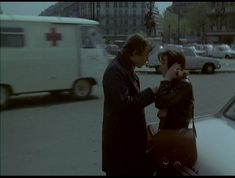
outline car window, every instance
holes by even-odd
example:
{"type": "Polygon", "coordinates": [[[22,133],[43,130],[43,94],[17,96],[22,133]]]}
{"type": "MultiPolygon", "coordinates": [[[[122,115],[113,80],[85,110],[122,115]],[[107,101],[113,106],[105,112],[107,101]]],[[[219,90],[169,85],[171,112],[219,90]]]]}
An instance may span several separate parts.
{"type": "Polygon", "coordinates": [[[224,114],[225,116],[235,121],[235,102],[233,102],[233,103],[229,108],[224,114]]]}
{"type": "Polygon", "coordinates": [[[194,54],[192,50],[188,49],[183,49],[182,52],[183,52],[185,56],[194,56],[194,54]]]}

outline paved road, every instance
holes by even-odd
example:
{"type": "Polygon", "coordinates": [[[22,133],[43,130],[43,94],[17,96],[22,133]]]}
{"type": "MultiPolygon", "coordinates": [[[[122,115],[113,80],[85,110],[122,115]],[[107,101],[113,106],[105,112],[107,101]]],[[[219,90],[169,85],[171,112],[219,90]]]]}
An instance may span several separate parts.
{"type": "MultiPolygon", "coordinates": [[[[87,100],[81,101],[74,101],[66,94],[57,97],[53,97],[47,94],[34,95],[30,96],[20,96],[13,99],[9,109],[1,112],[1,158],[1,175],[103,175],[101,168],[101,140],[103,97],[102,88],[97,86],[94,89],[93,95],[87,100]]],[[[235,73],[218,73],[211,75],[204,75],[197,73],[189,75],[193,84],[196,101],[195,111],[195,115],[201,115],[213,113],[219,109],[235,92],[235,73]]],[[[142,89],[160,82],[162,76],[149,72],[138,72],[140,79],[142,89]]],[[[145,108],[147,122],[156,121],[156,110],[153,104],[145,108]]]]}

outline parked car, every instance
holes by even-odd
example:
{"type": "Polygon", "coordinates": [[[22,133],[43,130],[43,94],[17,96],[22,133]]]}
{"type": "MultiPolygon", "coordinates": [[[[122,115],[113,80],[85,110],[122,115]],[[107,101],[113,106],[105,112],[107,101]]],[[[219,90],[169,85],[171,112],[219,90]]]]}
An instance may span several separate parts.
{"type": "Polygon", "coordinates": [[[205,45],[201,45],[203,46],[202,49],[205,50],[206,54],[206,56],[211,57],[212,56],[213,46],[212,44],[203,44],[205,45]]]}
{"type": "Polygon", "coordinates": [[[117,55],[120,50],[120,47],[118,45],[114,44],[108,44],[105,48],[108,53],[112,55],[117,55]]]}
{"type": "MultiPolygon", "coordinates": [[[[174,47],[174,49],[178,49],[182,51],[186,58],[186,69],[189,70],[201,70],[202,73],[205,73],[210,74],[215,72],[215,69],[219,69],[221,68],[220,61],[217,59],[216,59],[209,57],[202,56],[198,56],[192,48],[188,47],[174,47]]],[[[160,65],[159,61],[157,58],[157,54],[162,50],[168,49],[172,49],[172,46],[171,48],[167,47],[168,48],[164,47],[163,49],[156,50],[151,52],[148,59],[146,63],[146,66],[151,68],[155,68],[156,72],[158,72],[158,69],[160,65]]]]}
{"type": "Polygon", "coordinates": [[[196,119],[197,138],[198,160],[195,166],[195,170],[201,175],[235,175],[235,115],[235,94],[224,107],[214,115],[202,116],[196,119]]]}
{"type": "MultiPolygon", "coordinates": [[[[198,158],[196,163],[192,169],[180,169],[184,175],[235,175],[235,94],[217,113],[205,116],[196,117],[194,120],[196,129],[197,137],[196,136],[197,146],[198,158]]],[[[147,126],[156,127],[156,123],[151,123],[147,126]]]]}
{"type": "Polygon", "coordinates": [[[202,54],[202,56],[206,56],[211,57],[211,54],[213,49],[213,45],[211,44],[194,44],[194,45],[196,49],[197,50],[201,52],[198,52],[202,54]]]}
{"type": "Polygon", "coordinates": [[[202,56],[206,56],[206,52],[203,48],[202,50],[202,47],[200,48],[197,46],[198,47],[194,46],[189,47],[192,48],[195,52],[197,55],[202,56]]]}
{"type": "Polygon", "coordinates": [[[235,50],[232,50],[229,45],[222,44],[224,45],[218,45],[214,46],[212,53],[211,52],[212,57],[220,58],[231,59],[233,59],[231,58],[235,59],[235,50]]]}

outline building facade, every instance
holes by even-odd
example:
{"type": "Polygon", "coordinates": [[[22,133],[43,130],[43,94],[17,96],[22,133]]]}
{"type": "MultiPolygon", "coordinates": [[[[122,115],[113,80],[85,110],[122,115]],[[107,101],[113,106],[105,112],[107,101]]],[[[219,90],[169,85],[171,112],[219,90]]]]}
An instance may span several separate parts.
{"type": "Polygon", "coordinates": [[[211,2],[209,7],[207,11],[207,16],[209,21],[208,28],[206,36],[207,36],[207,41],[215,43],[235,43],[235,2],[229,2],[226,1],[222,2],[211,2]]]}
{"type": "Polygon", "coordinates": [[[184,18],[191,9],[196,5],[203,3],[207,6],[206,19],[207,23],[203,29],[204,30],[203,35],[201,32],[201,37],[195,36],[191,38],[198,39],[205,39],[201,41],[203,41],[207,43],[225,43],[229,44],[231,43],[235,43],[235,2],[228,2],[226,1],[222,2],[214,1],[212,2],[173,2],[171,6],[166,10],[168,10],[176,14],[180,15],[180,18],[184,18]]]}
{"type": "MultiPolygon", "coordinates": [[[[140,33],[146,36],[146,30],[144,18],[149,9],[147,2],[130,2],[124,1],[120,2],[108,1],[106,2],[59,2],[40,13],[40,15],[47,16],[57,16],[72,17],[76,17],[92,19],[99,21],[102,32],[105,38],[109,40],[115,40],[119,39],[124,41],[128,35],[135,33],[140,33]]],[[[161,32],[161,30],[158,19],[159,17],[159,12],[156,6],[153,10],[154,12],[154,17],[156,25],[157,37],[161,32]]]]}

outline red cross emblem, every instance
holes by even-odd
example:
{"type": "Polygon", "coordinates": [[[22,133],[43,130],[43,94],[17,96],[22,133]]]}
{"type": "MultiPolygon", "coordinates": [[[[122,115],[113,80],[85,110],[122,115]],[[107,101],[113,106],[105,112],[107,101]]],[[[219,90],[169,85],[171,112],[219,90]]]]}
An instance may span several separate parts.
{"type": "Polygon", "coordinates": [[[57,46],[57,41],[63,39],[61,37],[61,33],[56,33],[56,29],[54,27],[50,29],[51,32],[50,33],[46,33],[46,40],[48,41],[52,41],[52,46],[57,46]]]}

